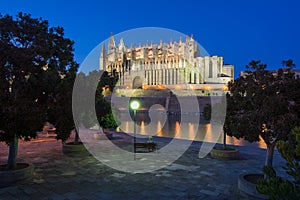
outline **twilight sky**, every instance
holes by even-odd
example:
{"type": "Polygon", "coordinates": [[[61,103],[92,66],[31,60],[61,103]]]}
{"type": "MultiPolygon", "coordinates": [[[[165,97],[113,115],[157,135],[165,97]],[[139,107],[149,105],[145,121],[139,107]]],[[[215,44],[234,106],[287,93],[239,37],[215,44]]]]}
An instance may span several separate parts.
{"type": "MultiPolygon", "coordinates": [[[[193,34],[195,39],[206,49],[209,54],[223,56],[226,63],[233,64],[235,68],[235,77],[237,77],[240,71],[245,69],[245,65],[254,59],[258,59],[267,64],[269,69],[274,69],[281,66],[281,61],[290,58],[294,60],[298,70],[300,66],[300,2],[296,0],[174,0],[170,1],[164,0],[132,1],[128,0],[116,1],[84,0],[86,1],[71,0],[0,0],[0,11],[1,15],[8,14],[15,16],[19,12],[30,13],[34,17],[40,17],[49,20],[51,26],[64,26],[66,36],[75,41],[75,59],[81,64],[91,50],[108,37],[111,31],[115,34],[131,29],[142,27],[161,27],[175,30],[185,34],[193,34]]],[[[179,39],[171,38],[175,41],[179,39]]]]}

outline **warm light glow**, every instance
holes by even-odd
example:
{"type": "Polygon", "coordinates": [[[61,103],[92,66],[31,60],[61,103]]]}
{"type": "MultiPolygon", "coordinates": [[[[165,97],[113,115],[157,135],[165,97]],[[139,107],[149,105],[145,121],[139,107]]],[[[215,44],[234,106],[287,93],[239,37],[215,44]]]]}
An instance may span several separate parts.
{"type": "Polygon", "coordinates": [[[147,84],[143,84],[142,88],[144,89],[148,89],[148,85],[147,84]]]}
{"type": "Polygon", "coordinates": [[[155,135],[159,136],[163,136],[162,128],[161,123],[159,120],[157,123],[157,134],[155,135]]]}
{"type": "Polygon", "coordinates": [[[213,136],[212,138],[213,133],[212,132],[212,128],[211,124],[206,124],[205,127],[205,137],[206,141],[210,142],[213,141],[213,136]]]}
{"type": "Polygon", "coordinates": [[[175,85],[175,89],[179,90],[180,88],[181,90],[181,86],[177,85],[175,85]]]}
{"type": "Polygon", "coordinates": [[[262,125],[262,133],[268,132],[267,131],[267,127],[265,123],[263,124],[262,125]]]}
{"type": "Polygon", "coordinates": [[[109,91],[109,87],[108,86],[104,86],[103,88],[102,86],[102,91],[109,91]]]}
{"type": "Polygon", "coordinates": [[[156,134],[161,133],[162,129],[161,122],[159,120],[157,123],[157,129],[156,134]]]}
{"type": "Polygon", "coordinates": [[[136,110],[140,107],[140,103],[137,101],[132,101],[130,104],[131,109],[136,110]]]}
{"type": "Polygon", "coordinates": [[[180,130],[180,125],[179,121],[176,121],[175,125],[174,136],[176,138],[182,138],[182,134],[180,130]]]}
{"type": "Polygon", "coordinates": [[[123,131],[128,132],[129,132],[129,123],[130,122],[126,121],[125,126],[125,130],[123,131]]]}
{"type": "Polygon", "coordinates": [[[193,133],[195,132],[194,125],[193,123],[189,123],[188,125],[189,129],[187,138],[185,139],[194,140],[194,137],[193,139],[194,134],[193,133]]]}
{"type": "Polygon", "coordinates": [[[145,131],[145,122],[143,121],[141,121],[140,129],[140,133],[143,134],[147,133],[145,131]]]}
{"type": "Polygon", "coordinates": [[[42,67],[44,71],[47,71],[48,69],[48,62],[46,65],[42,67]]]}
{"type": "Polygon", "coordinates": [[[206,85],[205,90],[210,90],[212,88],[208,86],[207,87],[206,85]]]}
{"type": "Polygon", "coordinates": [[[259,148],[267,148],[266,144],[261,136],[259,136],[260,141],[258,142],[257,143],[259,148]]]}
{"type": "Polygon", "coordinates": [[[177,136],[180,132],[180,125],[179,121],[176,121],[175,128],[175,135],[177,136]]]}
{"type": "Polygon", "coordinates": [[[224,86],[223,90],[226,91],[228,91],[228,87],[226,86],[224,86]]]}

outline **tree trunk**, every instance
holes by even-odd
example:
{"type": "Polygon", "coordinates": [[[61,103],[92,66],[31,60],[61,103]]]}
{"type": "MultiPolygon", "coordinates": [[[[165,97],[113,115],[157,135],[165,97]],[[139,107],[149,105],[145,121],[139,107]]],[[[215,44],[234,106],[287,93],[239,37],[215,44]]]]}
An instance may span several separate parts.
{"type": "Polygon", "coordinates": [[[13,140],[9,143],[9,151],[8,160],[8,164],[7,166],[9,170],[11,170],[16,169],[17,165],[17,161],[18,145],[18,137],[15,135],[13,140]]]}
{"type": "Polygon", "coordinates": [[[79,144],[79,135],[75,127],[75,135],[74,144],[77,144],[75,145],[79,144]]]}
{"type": "Polygon", "coordinates": [[[226,140],[227,130],[225,125],[223,125],[223,148],[226,149],[227,147],[226,140]]]}
{"type": "Polygon", "coordinates": [[[273,144],[267,144],[267,152],[266,161],[265,165],[268,166],[272,166],[273,158],[274,151],[275,147],[275,143],[271,143],[273,144]]]}
{"type": "Polygon", "coordinates": [[[226,149],[227,148],[226,139],[226,133],[227,132],[223,131],[223,148],[226,149]]]}

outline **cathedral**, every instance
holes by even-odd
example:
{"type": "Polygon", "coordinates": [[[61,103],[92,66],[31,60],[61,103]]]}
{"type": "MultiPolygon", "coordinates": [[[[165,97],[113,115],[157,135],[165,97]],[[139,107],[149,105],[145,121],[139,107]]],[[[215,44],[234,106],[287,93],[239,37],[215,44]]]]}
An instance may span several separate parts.
{"type": "Polygon", "coordinates": [[[172,40],[168,43],[162,42],[149,44],[147,41],[144,45],[139,44],[138,46],[134,45],[130,47],[126,46],[122,38],[117,46],[113,35],[111,33],[108,43],[108,52],[104,43],[102,43],[100,55],[100,70],[104,70],[113,76],[117,76],[119,80],[117,87],[121,89],[162,89],[164,88],[181,90],[186,89],[196,89],[211,88],[215,90],[221,90],[225,88],[228,82],[234,79],[234,67],[231,65],[224,65],[223,57],[217,56],[202,56],[198,44],[191,35],[186,37],[184,42],[180,37],[178,42],[172,42],[172,40]]]}

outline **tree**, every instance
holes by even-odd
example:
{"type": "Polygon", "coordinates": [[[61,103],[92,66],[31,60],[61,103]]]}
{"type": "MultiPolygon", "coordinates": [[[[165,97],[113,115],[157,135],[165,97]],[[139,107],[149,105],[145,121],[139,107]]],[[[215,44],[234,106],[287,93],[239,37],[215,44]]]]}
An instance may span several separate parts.
{"type": "Polygon", "coordinates": [[[230,94],[229,103],[230,111],[228,115],[227,127],[230,134],[238,138],[243,138],[251,142],[258,141],[261,139],[267,144],[267,152],[266,165],[271,166],[272,164],[274,150],[277,140],[286,140],[290,131],[299,121],[299,116],[297,109],[298,96],[300,86],[298,81],[295,79],[291,68],[279,69],[276,74],[266,70],[266,65],[261,63],[260,61],[251,61],[246,67],[247,70],[245,76],[240,77],[233,82],[229,83],[230,94]]]}
{"type": "Polygon", "coordinates": [[[99,86],[98,86],[101,91],[104,88],[102,87],[109,86],[109,88],[112,92],[114,89],[115,85],[116,85],[118,80],[117,76],[109,76],[108,72],[107,71],[103,71],[99,84],[99,86]]]}
{"type": "Polygon", "coordinates": [[[282,157],[286,160],[286,165],[285,169],[287,174],[291,175],[293,177],[293,181],[286,180],[276,175],[276,172],[272,166],[265,166],[263,170],[268,177],[268,179],[264,180],[260,180],[260,181],[257,187],[258,191],[263,194],[269,195],[269,199],[273,200],[282,199],[295,199],[295,200],[300,198],[300,127],[295,127],[291,132],[287,141],[280,140],[276,145],[277,148],[282,157]]]}
{"type": "Polygon", "coordinates": [[[78,67],[78,63],[72,63],[72,65],[65,74],[63,78],[58,80],[57,84],[53,88],[52,102],[49,102],[47,115],[50,122],[53,123],[56,129],[57,139],[61,139],[64,143],[68,139],[72,130],[75,130],[75,135],[74,144],[79,144],[79,136],[74,123],[72,111],[72,91],[78,67]]]}
{"type": "Polygon", "coordinates": [[[100,126],[104,129],[112,128],[114,129],[118,127],[118,125],[114,118],[114,115],[111,113],[109,113],[105,115],[100,117],[99,122],[100,126]]]}
{"type": "Polygon", "coordinates": [[[223,123],[223,149],[226,150],[227,148],[227,142],[226,137],[227,135],[232,136],[229,132],[228,134],[227,128],[228,114],[230,107],[227,106],[228,102],[228,94],[225,95],[227,96],[223,96],[220,102],[213,105],[213,110],[211,104],[206,104],[205,108],[204,106],[203,116],[205,120],[209,120],[210,121],[213,115],[214,120],[220,122],[218,123],[223,123]],[[226,111],[226,114],[223,113],[226,111]]]}
{"type": "Polygon", "coordinates": [[[292,68],[296,66],[293,61],[292,59],[287,59],[289,60],[283,60],[282,63],[283,66],[292,68]]]}
{"type": "MultiPolygon", "coordinates": [[[[103,88],[103,74],[105,79],[111,77],[105,76],[103,72],[94,70],[87,75],[81,72],[77,76],[76,91],[81,91],[76,93],[73,97],[73,105],[75,105],[73,108],[75,113],[74,117],[76,122],[81,126],[88,128],[95,126],[100,119],[105,116],[109,116],[108,118],[106,117],[105,119],[110,119],[112,115],[110,116],[114,110],[110,103],[104,98],[102,94],[103,88]],[[90,104],[91,101],[95,101],[95,107],[91,106],[85,106],[90,104]],[[96,110],[96,118],[94,115],[96,110]]],[[[114,87],[114,85],[111,86],[114,87]]]]}
{"type": "Polygon", "coordinates": [[[66,75],[75,68],[73,57],[73,41],[64,37],[64,29],[61,27],[49,27],[48,21],[41,19],[32,18],[30,14],[19,13],[15,18],[9,15],[2,16],[0,13],[0,129],[1,131],[0,140],[5,142],[9,145],[8,165],[8,169],[15,169],[17,165],[18,139],[23,139],[27,141],[36,137],[36,131],[40,130],[47,118],[48,104],[53,102],[57,86],[66,75]]]}
{"type": "Polygon", "coordinates": [[[203,110],[203,116],[204,120],[209,121],[211,120],[211,113],[212,109],[211,108],[211,104],[206,104],[203,110]]]}
{"type": "Polygon", "coordinates": [[[114,117],[118,115],[119,113],[117,109],[102,96],[104,86],[109,85],[109,88],[113,91],[118,79],[114,76],[109,76],[107,72],[105,71],[104,71],[101,76],[96,90],[96,113],[99,124],[103,129],[112,128],[116,128],[118,127],[118,123],[114,117]]]}

